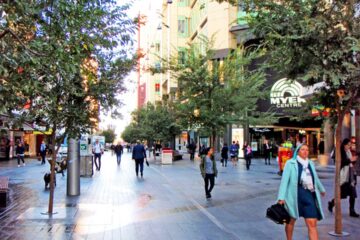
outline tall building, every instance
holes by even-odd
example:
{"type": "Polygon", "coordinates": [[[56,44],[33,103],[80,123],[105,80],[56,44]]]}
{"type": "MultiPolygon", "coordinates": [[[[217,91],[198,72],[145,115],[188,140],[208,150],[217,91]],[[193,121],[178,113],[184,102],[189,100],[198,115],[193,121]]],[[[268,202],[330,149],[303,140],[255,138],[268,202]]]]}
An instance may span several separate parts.
{"type": "MultiPolygon", "coordinates": [[[[162,5],[162,24],[161,57],[167,60],[172,56],[177,56],[180,60],[184,53],[185,48],[191,43],[200,43],[200,37],[205,36],[209,39],[214,38],[214,50],[216,50],[215,58],[225,58],[230,49],[236,48],[236,38],[230,31],[231,27],[236,25],[237,13],[237,8],[227,3],[220,4],[214,1],[206,0],[163,0],[162,5]]],[[[162,73],[161,82],[161,91],[162,99],[174,99],[177,88],[177,81],[172,77],[170,72],[162,73]]]]}

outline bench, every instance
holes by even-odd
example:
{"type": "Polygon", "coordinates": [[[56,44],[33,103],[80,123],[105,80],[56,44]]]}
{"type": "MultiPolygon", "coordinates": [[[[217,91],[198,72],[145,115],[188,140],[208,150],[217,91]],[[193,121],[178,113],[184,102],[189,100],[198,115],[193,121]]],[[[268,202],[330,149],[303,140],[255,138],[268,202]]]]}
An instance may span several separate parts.
{"type": "Polygon", "coordinates": [[[173,152],[173,161],[180,160],[182,159],[183,153],[182,155],[179,151],[175,150],[173,152]]]}
{"type": "Polygon", "coordinates": [[[0,177],[0,208],[5,208],[7,205],[8,195],[9,189],[8,185],[9,181],[9,178],[7,177],[0,177]]]}

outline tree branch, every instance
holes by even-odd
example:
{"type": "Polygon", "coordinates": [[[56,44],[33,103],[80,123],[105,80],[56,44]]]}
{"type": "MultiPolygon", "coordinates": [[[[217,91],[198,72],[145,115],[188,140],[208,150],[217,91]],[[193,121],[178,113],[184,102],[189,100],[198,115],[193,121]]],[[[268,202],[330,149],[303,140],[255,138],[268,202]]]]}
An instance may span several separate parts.
{"type": "Polygon", "coordinates": [[[7,34],[9,33],[9,30],[7,29],[5,30],[1,33],[0,34],[0,40],[7,34]]]}
{"type": "Polygon", "coordinates": [[[24,42],[17,36],[17,34],[10,29],[6,29],[3,33],[0,34],[0,39],[6,35],[8,33],[10,33],[20,44],[21,45],[29,52],[34,55],[42,57],[46,57],[47,55],[39,53],[30,49],[30,48],[26,46],[24,42]]]}

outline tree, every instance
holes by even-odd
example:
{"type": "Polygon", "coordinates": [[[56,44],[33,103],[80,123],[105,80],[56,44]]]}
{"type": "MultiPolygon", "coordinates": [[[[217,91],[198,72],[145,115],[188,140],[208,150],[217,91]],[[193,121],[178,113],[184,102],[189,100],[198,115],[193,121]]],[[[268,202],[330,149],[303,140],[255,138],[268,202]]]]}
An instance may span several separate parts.
{"type": "Polygon", "coordinates": [[[360,79],[360,1],[356,0],[339,1],[315,0],[302,1],[286,0],[279,1],[261,0],[244,0],[246,12],[256,12],[256,14],[249,15],[247,19],[251,30],[257,37],[263,39],[263,48],[267,50],[268,58],[267,64],[292,79],[300,79],[311,85],[318,83],[322,85],[314,95],[314,100],[317,104],[331,109],[331,117],[335,118],[337,123],[336,130],[336,162],[335,185],[335,234],[342,234],[341,202],[340,195],[340,170],[341,160],[340,150],[342,125],[345,114],[358,104],[360,79]]]}
{"type": "Polygon", "coordinates": [[[115,130],[110,128],[107,129],[102,131],[101,130],[100,135],[101,135],[105,137],[105,142],[108,143],[113,143],[116,137],[115,130]]]}
{"type": "Polygon", "coordinates": [[[132,118],[133,122],[128,126],[125,129],[122,135],[123,139],[128,142],[133,142],[137,140],[146,140],[151,143],[154,140],[164,142],[169,142],[173,136],[180,133],[180,128],[177,123],[177,120],[171,110],[168,106],[156,105],[149,103],[142,108],[135,110],[132,114],[132,118]]]}
{"type": "Polygon", "coordinates": [[[272,114],[256,112],[257,101],[265,96],[261,90],[265,81],[265,75],[262,68],[257,68],[251,71],[250,67],[254,61],[262,56],[261,52],[240,47],[229,54],[226,59],[219,61],[213,58],[215,53],[212,47],[212,41],[203,37],[198,44],[194,43],[189,46],[185,51],[185,61],[179,62],[177,56],[172,57],[169,64],[172,75],[178,82],[178,98],[174,104],[176,109],[177,117],[181,121],[181,125],[185,128],[199,128],[206,132],[210,133],[211,137],[210,145],[214,146],[216,136],[223,131],[228,124],[240,123],[244,125],[251,123],[256,124],[260,118],[263,123],[270,119],[272,114]]]}
{"type": "Polygon", "coordinates": [[[134,32],[134,23],[125,15],[129,5],[117,6],[112,0],[98,1],[94,0],[74,1],[63,0],[55,1],[28,1],[24,4],[19,1],[8,1],[1,4],[0,15],[5,16],[0,22],[0,51],[2,56],[0,60],[1,102],[2,110],[11,115],[13,110],[19,111],[22,117],[34,122],[41,122],[46,124],[48,128],[52,130],[52,143],[58,145],[52,156],[49,202],[48,213],[52,215],[53,209],[54,187],[54,165],[57,152],[64,137],[76,138],[82,133],[86,133],[96,126],[98,120],[99,106],[106,110],[110,110],[121,102],[115,96],[124,91],[123,78],[132,68],[134,64],[133,58],[127,52],[132,43],[131,36],[134,32]],[[26,102],[31,106],[28,110],[22,109],[26,102]]]}

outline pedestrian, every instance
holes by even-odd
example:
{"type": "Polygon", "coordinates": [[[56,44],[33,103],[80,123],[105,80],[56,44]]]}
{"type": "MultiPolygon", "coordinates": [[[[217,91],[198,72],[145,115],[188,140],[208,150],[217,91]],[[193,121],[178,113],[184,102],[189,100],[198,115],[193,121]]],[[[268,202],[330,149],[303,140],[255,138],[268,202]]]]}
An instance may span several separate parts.
{"type": "Polygon", "coordinates": [[[235,141],[233,141],[231,146],[230,147],[230,156],[232,163],[233,166],[237,166],[237,155],[238,151],[237,146],[235,143],[235,141]]]}
{"type": "Polygon", "coordinates": [[[201,156],[200,171],[205,183],[205,191],[206,197],[207,199],[211,198],[211,192],[214,187],[215,183],[215,177],[217,177],[217,175],[218,171],[217,171],[215,158],[213,152],[213,148],[210,147],[205,149],[203,153],[205,153],[201,156]]]}
{"type": "Polygon", "coordinates": [[[236,151],[236,163],[238,161],[239,155],[240,146],[239,141],[238,142],[237,140],[235,145],[237,150],[236,151]]]}
{"type": "Polygon", "coordinates": [[[139,169],[140,167],[141,178],[143,178],[143,173],[144,159],[147,159],[145,147],[141,144],[140,140],[137,140],[137,144],[133,147],[132,154],[132,159],[136,160],[135,161],[135,169],[136,175],[138,178],[139,169]]]}
{"type": "Polygon", "coordinates": [[[10,156],[11,142],[7,135],[3,136],[5,137],[5,160],[10,160],[10,156]]]}
{"type": "Polygon", "coordinates": [[[117,146],[116,144],[113,148],[116,155],[117,160],[117,164],[120,165],[121,161],[121,157],[123,153],[123,147],[120,143],[119,141],[117,144],[117,146]]]}
{"type": "Polygon", "coordinates": [[[290,240],[292,239],[295,222],[300,217],[304,218],[308,230],[309,240],[318,240],[317,221],[323,219],[323,214],[320,195],[325,197],[325,190],[318,176],[313,163],[308,157],[309,155],[309,149],[308,145],[305,144],[298,146],[295,152],[293,158],[287,161],[283,173],[278,195],[278,204],[284,204],[291,218],[289,223],[285,225],[286,238],[290,240]]]}
{"type": "Polygon", "coordinates": [[[21,142],[19,143],[18,144],[16,148],[16,152],[18,163],[18,167],[20,167],[20,161],[22,161],[24,167],[25,165],[24,157],[25,149],[25,148],[21,142]]]}
{"type": "MultiPolygon", "coordinates": [[[[350,139],[345,138],[342,143],[340,148],[341,156],[341,169],[340,173],[341,195],[341,199],[345,199],[349,196],[349,210],[350,216],[358,218],[359,214],[355,210],[355,198],[357,198],[356,186],[357,182],[357,175],[355,166],[357,160],[357,156],[353,156],[350,149],[351,145],[350,139]]],[[[333,198],[328,204],[328,211],[332,212],[335,202],[333,198]]]]}
{"type": "Polygon", "coordinates": [[[94,155],[94,160],[97,172],[98,171],[100,171],[101,167],[101,157],[104,152],[104,148],[102,144],[99,141],[99,139],[96,139],[95,144],[94,142],[92,151],[94,155]],[[98,159],[98,163],[97,161],[98,159]]]}
{"type": "Polygon", "coordinates": [[[195,156],[196,146],[196,144],[192,138],[191,141],[189,145],[188,146],[188,151],[190,155],[190,160],[193,161],[195,156]]]}
{"type": "Polygon", "coordinates": [[[229,148],[228,147],[227,143],[224,143],[224,146],[222,147],[221,154],[221,161],[223,168],[224,166],[227,167],[228,155],[229,148]]]}
{"type": "Polygon", "coordinates": [[[42,160],[41,161],[41,165],[45,164],[46,150],[47,147],[44,141],[43,140],[40,146],[40,155],[42,160]]]}
{"type": "Polygon", "coordinates": [[[203,144],[201,144],[199,148],[199,152],[198,156],[201,157],[204,153],[206,149],[205,145],[203,144]]]}
{"type": "Polygon", "coordinates": [[[250,145],[247,145],[245,151],[245,157],[244,155],[246,162],[246,169],[248,170],[250,169],[251,161],[251,160],[253,156],[252,149],[250,145]]]}
{"type": "Polygon", "coordinates": [[[264,153],[264,155],[265,165],[269,164],[270,166],[271,152],[271,145],[270,145],[268,140],[266,138],[263,145],[264,153]]]}

